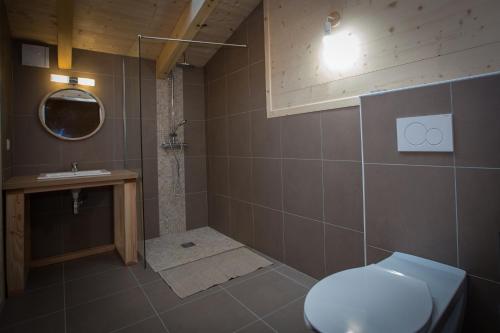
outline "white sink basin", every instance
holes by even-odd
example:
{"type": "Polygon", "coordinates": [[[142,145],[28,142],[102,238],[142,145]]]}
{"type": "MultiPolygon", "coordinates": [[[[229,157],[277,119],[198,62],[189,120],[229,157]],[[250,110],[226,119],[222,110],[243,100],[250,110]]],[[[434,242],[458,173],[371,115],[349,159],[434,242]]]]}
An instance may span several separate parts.
{"type": "Polygon", "coordinates": [[[60,172],[40,174],[40,176],[36,179],[41,180],[58,179],[69,178],[86,177],[93,176],[100,176],[107,175],[111,174],[111,172],[107,170],[101,169],[103,170],[87,170],[74,172],[70,171],[71,172],[60,172]]]}

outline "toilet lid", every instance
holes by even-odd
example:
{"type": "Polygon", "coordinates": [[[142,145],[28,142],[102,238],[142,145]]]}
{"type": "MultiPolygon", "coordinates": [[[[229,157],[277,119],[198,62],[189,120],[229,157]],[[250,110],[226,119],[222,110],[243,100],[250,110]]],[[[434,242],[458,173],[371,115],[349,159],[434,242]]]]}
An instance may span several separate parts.
{"type": "Polygon", "coordinates": [[[327,333],[344,332],[342,333],[373,332],[425,332],[430,325],[433,306],[432,299],[426,283],[420,280],[389,270],[373,265],[347,270],[332,275],[318,282],[309,292],[305,300],[304,311],[305,318],[313,328],[320,332],[327,333]]]}

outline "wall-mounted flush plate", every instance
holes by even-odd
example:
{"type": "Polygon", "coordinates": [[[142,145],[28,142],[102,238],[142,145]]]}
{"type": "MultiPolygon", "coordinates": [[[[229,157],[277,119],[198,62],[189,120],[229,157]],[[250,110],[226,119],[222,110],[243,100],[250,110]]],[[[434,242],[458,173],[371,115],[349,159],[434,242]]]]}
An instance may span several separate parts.
{"type": "Polygon", "coordinates": [[[454,152],[453,139],[452,114],[438,114],[440,115],[422,116],[416,117],[398,118],[396,122],[397,128],[397,135],[398,151],[403,152],[454,152]]]}

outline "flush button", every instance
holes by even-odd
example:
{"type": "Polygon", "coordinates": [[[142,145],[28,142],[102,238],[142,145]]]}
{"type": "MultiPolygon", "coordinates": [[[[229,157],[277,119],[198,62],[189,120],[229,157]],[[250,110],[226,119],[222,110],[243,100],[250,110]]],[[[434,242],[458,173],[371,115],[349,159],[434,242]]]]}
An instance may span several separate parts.
{"type": "Polygon", "coordinates": [[[398,151],[403,152],[453,152],[452,114],[441,114],[439,115],[402,118],[398,118],[396,122],[397,128],[397,139],[398,151]]]}

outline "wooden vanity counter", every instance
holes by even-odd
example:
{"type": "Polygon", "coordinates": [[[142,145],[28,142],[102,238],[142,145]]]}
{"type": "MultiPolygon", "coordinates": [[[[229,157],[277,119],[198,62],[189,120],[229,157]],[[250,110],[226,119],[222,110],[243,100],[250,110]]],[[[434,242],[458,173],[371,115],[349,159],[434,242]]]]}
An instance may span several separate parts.
{"type": "Polygon", "coordinates": [[[9,294],[19,293],[23,291],[29,267],[37,267],[66,261],[90,255],[111,251],[116,248],[122,259],[126,265],[137,263],[137,205],[136,201],[137,189],[136,184],[138,173],[128,170],[112,170],[110,175],[89,176],[59,179],[51,179],[37,180],[38,175],[11,177],[2,184],[6,194],[6,264],[7,286],[9,294]],[[31,261],[30,252],[29,194],[34,193],[78,189],[105,186],[113,186],[114,214],[114,244],[106,245],[33,261],[31,261]]]}

